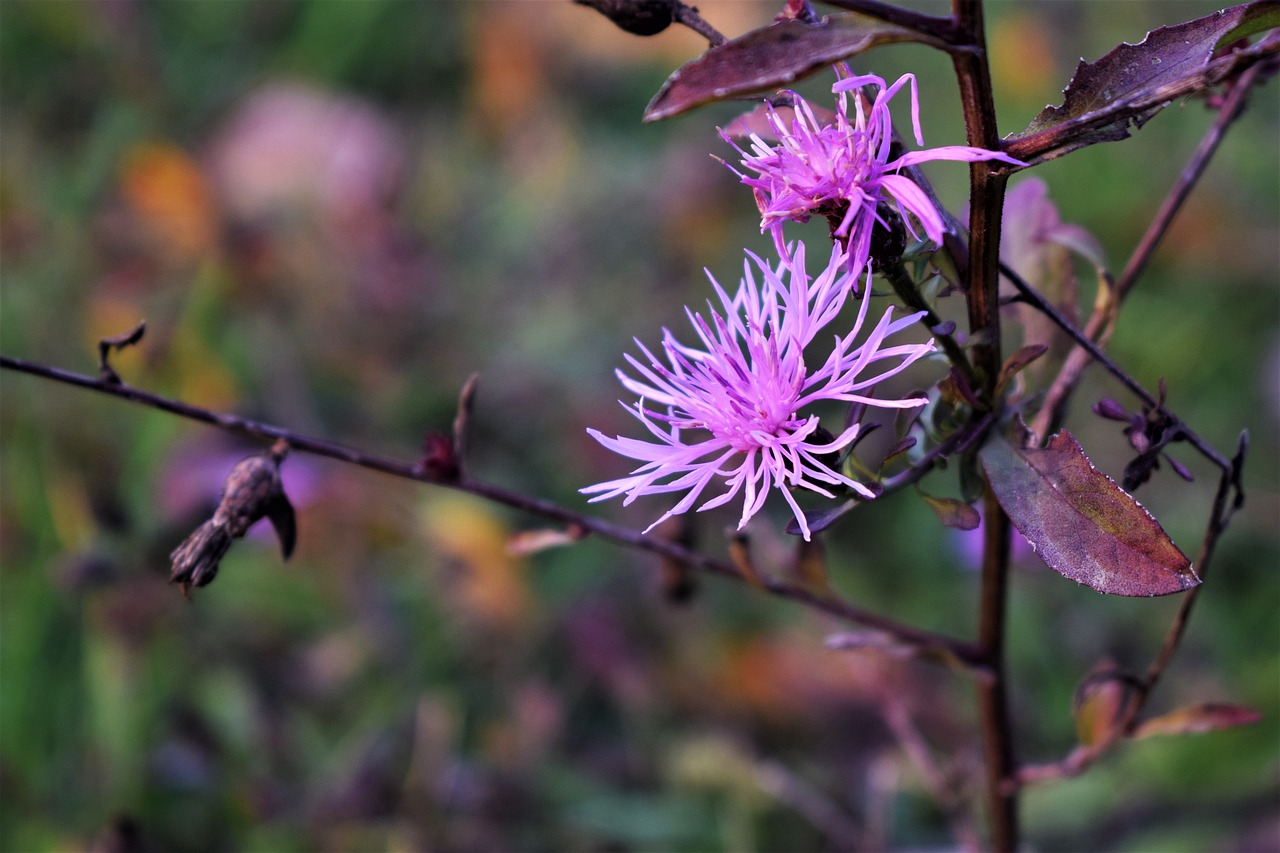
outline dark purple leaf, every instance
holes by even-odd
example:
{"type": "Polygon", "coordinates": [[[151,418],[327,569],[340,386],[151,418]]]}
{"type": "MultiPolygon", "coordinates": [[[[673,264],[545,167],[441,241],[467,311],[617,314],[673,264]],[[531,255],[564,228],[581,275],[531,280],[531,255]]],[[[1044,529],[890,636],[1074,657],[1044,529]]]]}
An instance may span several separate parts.
{"type": "MultiPolygon", "coordinates": [[[[805,511],[805,517],[811,532],[816,534],[826,529],[847,512],[859,504],[858,500],[850,499],[834,507],[805,511]]],[[[786,524],[785,532],[790,535],[802,535],[802,531],[797,520],[793,518],[786,524]]]]}
{"type": "Polygon", "coordinates": [[[1108,398],[1101,398],[1094,404],[1093,409],[1094,413],[1104,418],[1115,421],[1124,422],[1130,422],[1130,414],[1119,403],[1112,399],[1108,398]]]}
{"type": "Polygon", "coordinates": [[[981,410],[986,408],[974,392],[968,381],[960,371],[953,367],[949,371],[948,377],[942,380],[938,386],[943,393],[945,398],[956,403],[962,402],[975,409],[981,410]]]}
{"type": "Polygon", "coordinates": [[[1200,583],[1187,557],[1174,545],[1157,522],[1139,503],[1093,466],[1075,439],[1065,430],[1051,438],[1045,449],[1024,447],[1026,429],[1019,423],[1013,440],[995,432],[978,454],[1001,507],[1045,562],[1062,575],[1102,593],[1131,596],[1157,596],[1186,590],[1200,583]]]}
{"type": "Polygon", "coordinates": [[[1219,82],[1243,61],[1256,60],[1257,56],[1280,51],[1280,44],[1273,40],[1237,52],[1234,60],[1211,61],[1217,46],[1280,26],[1280,0],[1257,0],[1184,23],[1152,30],[1139,44],[1123,43],[1092,64],[1080,61],[1059,107],[1046,107],[1023,132],[1012,137],[1009,154],[1024,159],[1028,153],[1042,153],[1051,149],[1053,157],[1089,144],[1126,138],[1131,124],[1139,127],[1171,101],[1219,82]],[[1050,145],[1017,144],[1042,134],[1054,136],[1050,145]]]}
{"type": "MultiPolygon", "coordinates": [[[[898,414],[895,427],[898,434],[903,435],[907,434],[915,425],[920,419],[925,407],[915,407],[908,409],[901,409],[898,414]]],[[[926,397],[925,393],[922,389],[904,395],[904,397],[926,397]]]]}
{"type": "Polygon", "coordinates": [[[711,49],[678,69],[671,75],[646,109],[644,121],[655,121],[671,117],[707,103],[783,87],[870,48],[886,44],[914,41],[945,48],[944,42],[927,35],[862,14],[851,12],[829,16],[814,24],[793,20],[786,20],[758,29],[711,49]]]}
{"type": "Polygon", "coordinates": [[[1133,734],[1133,738],[1142,738],[1154,735],[1206,733],[1258,722],[1262,719],[1262,714],[1248,707],[1219,703],[1204,703],[1185,707],[1148,720],[1141,724],[1133,734]]]}
{"type": "Polygon", "coordinates": [[[883,461],[886,463],[910,450],[918,443],[916,438],[912,436],[905,436],[898,440],[889,448],[883,461]]]}
{"type": "Polygon", "coordinates": [[[619,28],[634,35],[651,36],[661,32],[676,20],[676,4],[669,0],[573,0],[578,4],[592,7],[610,19],[619,28]]]}

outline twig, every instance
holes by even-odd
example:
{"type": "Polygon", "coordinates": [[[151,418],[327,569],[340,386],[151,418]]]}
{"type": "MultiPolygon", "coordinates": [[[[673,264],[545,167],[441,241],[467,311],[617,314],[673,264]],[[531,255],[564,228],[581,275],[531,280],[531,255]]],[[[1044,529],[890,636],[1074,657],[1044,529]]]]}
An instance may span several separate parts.
{"type": "Polygon", "coordinates": [[[920,321],[931,331],[942,347],[948,359],[955,368],[961,372],[971,385],[976,385],[978,377],[960,345],[952,334],[939,331],[943,322],[922,296],[915,282],[899,259],[896,263],[881,263],[879,270],[884,277],[888,279],[895,292],[910,310],[926,312],[920,321]]]}
{"type": "MultiPolygon", "coordinates": [[[[1240,482],[1247,446],[1248,437],[1246,433],[1241,436],[1236,455],[1232,459],[1230,469],[1222,473],[1214,500],[1211,515],[1195,562],[1200,578],[1204,580],[1218,540],[1228,527],[1230,518],[1244,503],[1244,494],[1240,482]],[[1236,497],[1230,498],[1233,491],[1236,497]]],[[[1176,650],[1184,633],[1193,605],[1205,584],[1201,583],[1186,593],[1159,653],[1148,669],[1142,680],[1142,698],[1151,693],[1176,650]]],[[[1136,721],[1136,711],[1125,727],[1130,733],[1136,721]]]]}
{"type": "MultiPolygon", "coordinates": [[[[1113,284],[1104,283],[1099,286],[1112,288],[1111,293],[1098,301],[1084,328],[1083,336],[1102,347],[1118,306],[1125,299],[1136,283],[1182,205],[1201,176],[1230,126],[1242,113],[1248,93],[1261,72],[1261,66],[1255,65],[1246,70],[1233,84],[1216,117],[1177,181],[1164,200],[1151,224],[1131,255],[1119,280],[1113,284]]],[[[1041,439],[1056,429],[1066,404],[1091,360],[1089,351],[1078,341],[1063,363],[1046,394],[1043,406],[1032,423],[1032,431],[1041,439]]]]}
{"type": "MultiPolygon", "coordinates": [[[[0,355],[0,368],[22,372],[113,396],[236,433],[264,440],[285,439],[293,451],[317,455],[402,478],[463,491],[530,514],[574,526],[604,539],[681,562],[692,568],[755,586],[758,581],[748,578],[734,563],[692,550],[679,544],[577,512],[554,503],[465,476],[455,479],[442,479],[423,466],[301,434],[280,427],[209,410],[124,385],[116,385],[102,379],[12,357],[0,355]]],[[[760,578],[757,586],[773,596],[794,601],[842,620],[885,631],[907,644],[927,650],[936,649],[953,656],[981,676],[986,668],[986,659],[973,643],[902,623],[891,618],[853,605],[829,592],[812,590],[803,585],[773,578],[760,578]]]]}
{"type": "Polygon", "coordinates": [[[981,839],[969,809],[955,786],[955,780],[939,766],[922,734],[913,721],[905,705],[895,692],[885,688],[878,695],[881,715],[900,746],[921,773],[934,799],[945,814],[953,835],[963,850],[977,851],[982,849],[981,839]]]}
{"type": "Polygon", "coordinates": [[[1254,65],[1241,74],[1234,82],[1214,121],[1177,181],[1171,189],[1144,235],[1137,245],[1116,285],[1121,301],[1128,294],[1163,238],[1176,214],[1204,171],[1223,138],[1227,129],[1242,113],[1248,93],[1261,71],[1261,66],[1254,65]]]}
{"type": "Polygon", "coordinates": [[[780,801],[789,805],[829,839],[833,850],[852,849],[852,840],[860,836],[861,830],[856,821],[827,797],[791,772],[782,764],[775,762],[759,764],[754,771],[754,780],[759,787],[780,801]]]}
{"type": "Polygon", "coordinates": [[[701,17],[696,8],[687,5],[677,0],[675,4],[675,20],[706,38],[712,47],[725,43],[728,39],[701,17]]]}
{"type": "Polygon", "coordinates": [[[961,49],[968,48],[968,43],[963,40],[953,20],[949,17],[936,17],[927,15],[877,0],[823,0],[830,5],[861,13],[895,25],[931,36],[961,49]]]}
{"type": "Polygon", "coordinates": [[[1229,471],[1232,463],[1216,449],[1198,436],[1184,421],[1180,419],[1100,349],[1087,335],[1077,328],[1037,291],[1008,266],[1001,262],[1000,270],[1014,285],[1019,292],[1019,297],[1042,313],[1067,334],[1097,362],[1136,396],[1149,408],[1160,411],[1169,417],[1180,436],[1223,471],[1229,471]]]}

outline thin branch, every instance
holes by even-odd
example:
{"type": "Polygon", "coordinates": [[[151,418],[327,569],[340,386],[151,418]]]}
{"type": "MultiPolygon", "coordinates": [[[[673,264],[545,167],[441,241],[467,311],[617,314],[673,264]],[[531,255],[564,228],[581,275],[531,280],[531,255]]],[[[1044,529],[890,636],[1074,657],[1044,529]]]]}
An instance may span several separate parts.
{"type": "Polygon", "coordinates": [[[727,38],[700,16],[697,9],[677,1],[675,5],[675,20],[706,38],[713,48],[726,42],[727,38]]]}
{"type": "Polygon", "coordinates": [[[996,412],[988,412],[976,421],[958,430],[943,441],[931,448],[907,469],[881,481],[884,495],[900,490],[922,479],[940,460],[953,454],[963,452],[983,437],[996,421],[998,416],[996,412]]]}
{"type": "Polygon", "coordinates": [[[827,837],[832,850],[853,849],[851,840],[861,836],[861,829],[855,820],[829,798],[793,773],[780,762],[767,762],[754,767],[753,779],[762,790],[789,806],[827,837]]]}
{"type": "Polygon", "coordinates": [[[121,384],[9,356],[0,356],[0,367],[103,393],[242,435],[265,440],[285,439],[292,450],[321,456],[406,479],[464,491],[526,513],[570,525],[616,543],[663,556],[699,570],[762,588],[773,596],[794,601],[843,620],[884,631],[907,644],[926,650],[935,649],[953,657],[980,675],[985,668],[985,658],[973,643],[909,625],[853,605],[832,593],[773,578],[749,579],[734,563],[694,551],[679,544],[580,513],[554,503],[465,476],[456,479],[436,477],[427,467],[297,433],[277,426],[212,411],[121,384]]]}
{"type": "Polygon", "coordinates": [[[874,18],[924,34],[964,49],[968,45],[961,39],[959,31],[950,17],[936,17],[927,15],[877,0],[823,0],[829,5],[861,13],[874,18]]]}
{"type": "Polygon", "coordinates": [[[1242,114],[1248,93],[1261,72],[1261,66],[1255,65],[1246,70],[1233,84],[1214,121],[1176,183],[1171,189],[1133,253],[1117,283],[1118,297],[1122,301],[1130,291],[1163,238],[1175,216],[1203,173],[1222,140],[1228,127],[1242,114]]]}
{"type": "MultiPolygon", "coordinates": [[[[1241,436],[1237,452],[1231,463],[1230,469],[1222,473],[1215,496],[1209,521],[1195,563],[1202,583],[1186,592],[1160,652],[1149,667],[1142,681],[1143,698],[1151,693],[1177,648],[1184,633],[1194,603],[1201,590],[1218,541],[1229,525],[1230,518],[1244,503],[1244,494],[1240,484],[1247,447],[1247,432],[1241,436]]],[[[1126,728],[1130,733],[1136,721],[1136,710],[1131,716],[1126,728]]]]}
{"type": "MultiPolygon", "coordinates": [[[[1255,65],[1243,73],[1230,89],[1217,116],[1133,252],[1118,282],[1099,284],[1111,288],[1110,294],[1102,294],[1084,327],[1083,336],[1101,348],[1105,345],[1119,305],[1133,288],[1185,200],[1200,178],[1231,124],[1242,114],[1249,91],[1261,73],[1261,66],[1255,65]]],[[[1030,427],[1041,440],[1055,430],[1062,419],[1065,407],[1091,360],[1090,354],[1083,344],[1078,343],[1068,355],[1046,393],[1043,404],[1030,427]]]]}
{"type": "Polygon", "coordinates": [[[1014,285],[1023,301],[1040,311],[1069,336],[1109,373],[1141,400],[1147,407],[1161,412],[1169,417],[1180,436],[1223,471],[1230,471],[1232,463],[1215,448],[1197,435],[1184,421],[1180,419],[1108,356],[1084,333],[1077,328],[1054,306],[1007,265],[1000,263],[1000,270],[1014,285]]]}
{"type": "Polygon", "coordinates": [[[915,282],[900,260],[894,263],[881,263],[879,271],[889,281],[895,292],[909,309],[916,312],[924,312],[921,322],[928,328],[938,341],[952,365],[965,376],[971,385],[977,385],[978,378],[972,365],[954,335],[938,331],[942,326],[943,322],[921,294],[915,282]]]}
{"type": "Polygon", "coordinates": [[[954,838],[962,850],[977,851],[982,849],[981,835],[975,825],[972,813],[957,787],[955,779],[939,765],[923,735],[915,724],[906,706],[899,696],[891,690],[884,689],[878,695],[881,715],[899,745],[920,772],[929,791],[944,814],[954,838]]]}

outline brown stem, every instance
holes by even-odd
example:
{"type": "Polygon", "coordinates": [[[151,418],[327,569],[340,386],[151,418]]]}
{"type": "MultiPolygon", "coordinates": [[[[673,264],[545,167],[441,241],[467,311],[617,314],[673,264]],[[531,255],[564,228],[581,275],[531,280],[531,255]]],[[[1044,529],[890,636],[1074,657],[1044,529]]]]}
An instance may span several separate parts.
{"type": "Polygon", "coordinates": [[[698,33],[708,40],[709,44],[713,47],[726,43],[727,38],[717,30],[699,14],[697,9],[677,1],[674,6],[674,19],[679,23],[698,33]]]}
{"type": "Polygon", "coordinates": [[[943,324],[941,319],[923,297],[915,283],[900,259],[896,262],[881,264],[879,272],[889,281],[895,292],[907,308],[915,312],[924,312],[921,322],[932,332],[951,363],[965,378],[973,386],[978,384],[978,378],[962,347],[952,334],[942,333],[936,330],[943,324]]]}
{"type": "Polygon", "coordinates": [[[960,36],[952,18],[930,16],[878,0],[824,0],[830,5],[861,13],[898,26],[928,35],[950,44],[958,44],[960,36]]]}
{"type": "Polygon", "coordinates": [[[843,620],[881,630],[914,647],[941,651],[981,674],[986,664],[975,644],[912,626],[853,605],[831,593],[773,578],[750,579],[730,561],[709,556],[664,539],[580,513],[546,500],[467,477],[441,478],[422,466],[301,434],[280,427],[212,411],[121,384],[12,357],[0,356],[0,368],[13,370],[103,393],[253,438],[275,440],[284,439],[294,451],[310,453],[390,475],[467,492],[539,517],[573,526],[613,542],[666,557],[698,570],[760,587],[771,595],[794,601],[843,620]]]}
{"type": "MultiPolygon", "coordinates": [[[[1012,731],[1006,693],[1005,633],[1010,542],[1010,523],[988,483],[984,495],[984,545],[978,644],[994,677],[977,684],[983,738],[992,847],[998,851],[1015,851],[1019,839],[1017,791],[1004,783],[1016,773],[1012,731]]],[[[1003,202],[1007,178],[985,162],[970,163],[970,234],[967,299],[973,361],[982,379],[981,391],[992,404],[1001,361],[999,302],[999,249],[1003,202]]],[[[954,21],[970,50],[953,52],[952,59],[960,90],[969,146],[1000,150],[985,39],[982,0],[953,0],[954,21]]]]}
{"type": "Polygon", "coordinates": [[[979,644],[996,676],[977,684],[983,739],[993,850],[1013,852],[1018,846],[1017,792],[1005,783],[1017,773],[1006,687],[1007,679],[1004,666],[1005,633],[1008,587],[1010,539],[1010,522],[988,485],[984,495],[983,529],[984,535],[979,634],[979,644]]]}

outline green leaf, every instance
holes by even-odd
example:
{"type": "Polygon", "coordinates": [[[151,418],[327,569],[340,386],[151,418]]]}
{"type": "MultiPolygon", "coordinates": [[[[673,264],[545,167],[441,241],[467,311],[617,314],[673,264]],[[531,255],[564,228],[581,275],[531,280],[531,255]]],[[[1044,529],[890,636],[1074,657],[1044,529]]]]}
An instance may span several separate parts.
{"type": "Polygon", "coordinates": [[[1065,577],[1103,593],[1130,596],[1157,596],[1183,591],[1201,583],[1186,556],[1174,545],[1159,524],[1135,499],[1093,466],[1079,445],[1066,429],[1051,438],[1046,448],[1025,448],[1026,427],[1017,421],[1013,440],[994,432],[978,454],[998,502],[1046,564],[1065,577]]]}
{"type": "Polygon", "coordinates": [[[928,35],[903,27],[886,23],[870,16],[852,12],[831,15],[814,24],[791,19],[760,28],[709,50],[675,71],[667,80],[648,106],[644,116],[646,122],[666,119],[707,103],[780,88],[873,47],[888,44],[913,41],[945,48],[945,43],[928,35]]]}

